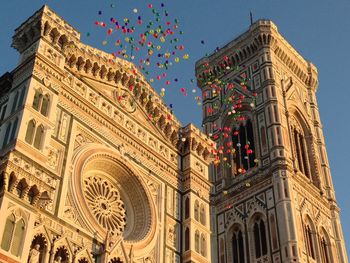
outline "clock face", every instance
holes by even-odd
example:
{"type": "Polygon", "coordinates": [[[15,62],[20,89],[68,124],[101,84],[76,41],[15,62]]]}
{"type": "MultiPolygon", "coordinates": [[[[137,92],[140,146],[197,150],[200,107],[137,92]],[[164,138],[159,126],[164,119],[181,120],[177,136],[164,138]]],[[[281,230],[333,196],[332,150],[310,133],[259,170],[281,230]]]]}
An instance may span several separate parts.
{"type": "Polygon", "coordinates": [[[135,112],[136,108],[136,104],[134,99],[132,95],[126,90],[120,89],[115,93],[116,95],[116,99],[120,106],[128,112],[131,113],[135,112]]]}

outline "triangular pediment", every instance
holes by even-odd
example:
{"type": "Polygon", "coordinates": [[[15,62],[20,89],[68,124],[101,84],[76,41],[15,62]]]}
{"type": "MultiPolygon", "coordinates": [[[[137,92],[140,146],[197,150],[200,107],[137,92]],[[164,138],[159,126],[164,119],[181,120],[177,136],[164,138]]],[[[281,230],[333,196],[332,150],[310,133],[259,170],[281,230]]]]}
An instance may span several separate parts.
{"type": "Polygon", "coordinates": [[[98,77],[94,78],[80,74],[74,70],[71,74],[75,76],[76,80],[74,85],[84,92],[80,93],[91,103],[104,113],[110,116],[110,118],[118,124],[123,126],[128,130],[137,135],[141,140],[146,131],[150,132],[158,138],[162,138],[173,143],[174,133],[177,134],[180,124],[156,92],[149,94],[149,87],[144,88],[140,85],[128,86],[130,85],[121,82],[112,84],[98,79],[98,77]]]}

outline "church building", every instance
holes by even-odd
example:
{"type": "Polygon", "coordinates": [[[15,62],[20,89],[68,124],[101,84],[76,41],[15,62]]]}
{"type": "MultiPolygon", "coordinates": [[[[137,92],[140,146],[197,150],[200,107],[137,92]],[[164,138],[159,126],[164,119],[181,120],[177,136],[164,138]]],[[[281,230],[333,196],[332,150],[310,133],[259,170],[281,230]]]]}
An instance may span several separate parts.
{"type": "Polygon", "coordinates": [[[183,127],[155,91],[132,63],[119,59],[112,64],[113,56],[80,42],[80,33],[45,5],[15,30],[12,46],[20,53],[20,62],[12,72],[4,74],[0,80],[0,101],[1,183],[0,216],[3,222],[0,226],[0,262],[60,263],[100,263],[211,262],[210,235],[208,166],[211,160],[213,142],[192,124],[183,127]]]}
{"type": "Polygon", "coordinates": [[[13,37],[12,47],[19,51],[20,59],[16,68],[0,76],[0,263],[25,263],[234,263],[275,262],[344,263],[348,262],[325,146],[315,93],[318,85],[316,67],[304,60],[278,32],[277,28],[271,21],[260,20],[251,25],[248,31],[211,55],[196,62],[196,75],[203,94],[203,132],[192,124],[183,127],[134,64],[80,42],[80,33],[45,5],[18,27],[13,37]],[[245,117],[238,121],[230,117],[234,111],[223,102],[228,98],[241,98],[239,112],[245,117]],[[234,83],[236,89],[213,90],[207,79],[212,79],[234,83]],[[235,153],[216,153],[216,148],[228,143],[236,147],[235,153]],[[217,136],[223,132],[221,127],[228,127],[226,137],[217,136]],[[215,109],[208,114],[208,107],[215,109]]]}

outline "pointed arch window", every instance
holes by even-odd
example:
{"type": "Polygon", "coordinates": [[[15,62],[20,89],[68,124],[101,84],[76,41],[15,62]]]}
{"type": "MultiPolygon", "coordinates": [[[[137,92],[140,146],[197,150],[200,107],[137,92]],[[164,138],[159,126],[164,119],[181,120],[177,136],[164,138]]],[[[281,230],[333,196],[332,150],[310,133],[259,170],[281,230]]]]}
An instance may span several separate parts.
{"type": "Polygon", "coordinates": [[[199,204],[198,200],[196,200],[194,206],[194,217],[196,221],[199,221],[199,211],[200,207],[199,209],[199,204]]]}
{"type": "Polygon", "coordinates": [[[292,128],[292,134],[294,149],[294,153],[296,161],[296,165],[299,171],[305,175],[307,177],[311,179],[310,166],[309,156],[308,152],[307,143],[304,134],[300,128],[295,126],[293,127],[292,128]]]}
{"type": "Polygon", "coordinates": [[[195,251],[198,253],[200,253],[200,235],[198,229],[195,233],[195,251]]]}
{"type": "Polygon", "coordinates": [[[314,245],[314,241],[312,231],[310,225],[306,224],[308,225],[305,225],[305,232],[306,248],[308,256],[310,256],[312,259],[316,259],[315,254],[314,245]]]}
{"type": "Polygon", "coordinates": [[[42,96],[42,91],[40,90],[36,90],[35,93],[32,106],[35,110],[39,111],[41,106],[42,100],[43,94],[42,96]]]}
{"type": "Polygon", "coordinates": [[[11,114],[12,113],[16,110],[19,96],[19,91],[17,91],[14,98],[11,110],[11,114]]]}
{"type": "Polygon", "coordinates": [[[185,209],[184,207],[185,212],[184,210],[185,215],[185,219],[189,218],[190,210],[189,198],[187,196],[185,199],[185,209]]]}
{"type": "Polygon", "coordinates": [[[11,122],[9,122],[6,129],[4,139],[2,148],[3,147],[5,147],[8,143],[9,138],[11,129],[11,122]]]}
{"type": "Polygon", "coordinates": [[[14,140],[17,130],[18,122],[18,118],[16,118],[13,124],[12,131],[10,136],[10,140],[9,140],[10,142],[14,140]]]}
{"type": "Polygon", "coordinates": [[[185,231],[185,251],[188,251],[190,248],[190,235],[189,228],[186,228],[185,231]]]}
{"type": "Polygon", "coordinates": [[[330,263],[330,256],[328,246],[328,244],[326,240],[325,236],[322,236],[320,242],[321,253],[322,261],[324,263],[330,263]]]}
{"type": "Polygon", "coordinates": [[[254,135],[253,128],[251,120],[248,120],[245,125],[241,125],[237,130],[233,131],[232,140],[232,144],[235,149],[235,152],[233,156],[233,169],[235,174],[239,173],[239,169],[249,170],[251,168],[255,166],[255,148],[254,135]]]}
{"type": "Polygon", "coordinates": [[[245,261],[244,242],[242,231],[239,229],[237,229],[233,234],[231,244],[232,242],[233,263],[244,263],[245,261]]]}
{"type": "Polygon", "coordinates": [[[267,255],[267,246],[266,231],[265,222],[261,219],[258,218],[255,222],[254,225],[253,229],[254,239],[255,255],[257,259],[263,256],[267,255]]]}
{"type": "Polygon", "coordinates": [[[39,149],[40,150],[41,150],[42,144],[44,133],[44,129],[43,125],[41,125],[37,127],[35,135],[34,144],[33,144],[35,148],[39,149]]]}
{"type": "Polygon", "coordinates": [[[5,226],[2,238],[1,247],[3,250],[8,251],[9,251],[11,244],[11,242],[15,226],[15,216],[12,214],[8,216],[5,223],[5,226]]]}
{"type": "Polygon", "coordinates": [[[50,101],[50,98],[48,94],[44,95],[46,96],[43,96],[42,104],[40,112],[42,115],[47,116],[48,112],[49,105],[50,101]]]}
{"type": "Polygon", "coordinates": [[[13,214],[12,214],[7,217],[5,224],[5,226],[2,238],[1,247],[3,249],[6,251],[10,251],[14,256],[19,256],[21,252],[25,233],[26,224],[23,218],[16,219],[15,215],[13,214]]]}
{"type": "Polygon", "coordinates": [[[200,222],[203,226],[204,224],[205,226],[206,222],[205,208],[204,204],[201,204],[200,207],[200,222]]]}
{"type": "Polygon", "coordinates": [[[207,249],[206,238],[204,234],[201,234],[201,239],[200,248],[200,252],[202,256],[206,257],[207,249]]]}
{"type": "Polygon", "coordinates": [[[36,124],[35,120],[30,120],[28,124],[26,133],[25,140],[28,144],[32,144],[33,143],[34,135],[36,124]]]}
{"type": "Polygon", "coordinates": [[[25,229],[25,223],[23,219],[20,219],[16,224],[14,231],[13,239],[12,242],[11,253],[16,256],[19,256],[21,251],[22,243],[24,239],[25,229]]]}
{"type": "Polygon", "coordinates": [[[47,116],[48,114],[50,102],[50,98],[49,94],[43,95],[43,91],[41,90],[36,90],[35,93],[32,106],[33,108],[34,109],[42,114],[42,115],[47,116]]]}

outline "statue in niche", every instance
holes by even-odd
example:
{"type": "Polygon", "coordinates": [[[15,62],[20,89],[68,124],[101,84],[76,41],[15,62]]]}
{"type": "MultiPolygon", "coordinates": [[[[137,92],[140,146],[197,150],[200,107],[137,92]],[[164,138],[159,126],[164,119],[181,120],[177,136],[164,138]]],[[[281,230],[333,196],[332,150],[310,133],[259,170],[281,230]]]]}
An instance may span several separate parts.
{"type": "Polygon", "coordinates": [[[40,244],[36,244],[30,251],[29,254],[28,263],[39,263],[40,257],[40,244]]]}
{"type": "Polygon", "coordinates": [[[54,263],[61,263],[62,261],[62,259],[59,255],[54,261],[54,263]]]}

